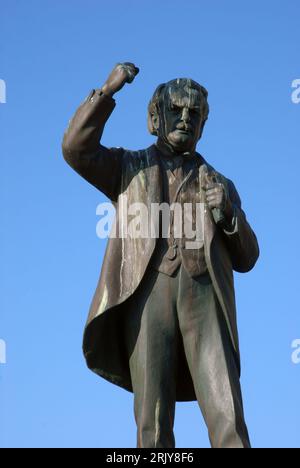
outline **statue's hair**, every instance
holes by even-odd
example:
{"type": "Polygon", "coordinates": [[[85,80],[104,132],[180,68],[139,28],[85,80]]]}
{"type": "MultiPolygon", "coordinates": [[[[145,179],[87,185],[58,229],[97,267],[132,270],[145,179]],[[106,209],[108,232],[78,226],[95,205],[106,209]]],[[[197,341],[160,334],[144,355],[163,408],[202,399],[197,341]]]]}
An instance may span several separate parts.
{"type": "Polygon", "coordinates": [[[166,97],[166,92],[168,88],[181,88],[188,92],[191,89],[197,90],[199,92],[201,101],[200,103],[201,109],[201,113],[203,121],[203,127],[208,117],[209,111],[209,107],[207,99],[208,95],[208,91],[202,86],[193,80],[186,78],[179,78],[170,81],[166,83],[160,84],[156,89],[149,103],[148,108],[148,126],[149,130],[152,135],[157,135],[157,130],[153,126],[152,120],[152,116],[157,115],[159,116],[159,111],[162,107],[163,102],[166,97]]]}

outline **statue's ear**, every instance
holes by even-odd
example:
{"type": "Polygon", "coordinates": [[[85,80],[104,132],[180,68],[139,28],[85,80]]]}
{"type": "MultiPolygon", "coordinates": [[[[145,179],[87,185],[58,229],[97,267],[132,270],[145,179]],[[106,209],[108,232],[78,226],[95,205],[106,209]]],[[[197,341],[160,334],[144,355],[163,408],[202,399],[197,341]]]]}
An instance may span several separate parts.
{"type": "Polygon", "coordinates": [[[153,112],[148,112],[148,129],[151,135],[158,136],[159,122],[159,117],[157,113],[158,112],[152,113],[153,112]]]}

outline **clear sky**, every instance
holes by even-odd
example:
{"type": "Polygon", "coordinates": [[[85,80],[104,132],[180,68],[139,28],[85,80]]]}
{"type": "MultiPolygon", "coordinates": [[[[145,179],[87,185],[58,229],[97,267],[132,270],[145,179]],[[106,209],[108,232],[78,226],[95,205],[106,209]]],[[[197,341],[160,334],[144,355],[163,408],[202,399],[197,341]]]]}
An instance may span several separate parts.
{"type": "MultiPolygon", "coordinates": [[[[146,131],[146,109],[150,96],[159,83],[181,76],[191,77],[208,88],[211,113],[198,149],[210,163],[234,181],[241,195],[246,213],[260,241],[261,259],[252,273],[235,275],[242,360],[242,381],[246,418],[254,447],[300,447],[300,365],[292,362],[292,342],[300,337],[299,280],[299,191],[300,105],[292,102],[292,81],[299,79],[300,5],[299,0],[184,0],[120,0],[112,2],[97,0],[0,0],[0,78],[6,82],[6,104],[0,102],[0,249],[1,253],[0,276],[0,338],[6,342],[6,364],[0,364],[0,447],[136,447],[131,394],[100,379],[86,368],[81,349],[82,335],[88,309],[98,279],[106,242],[96,237],[96,206],[107,199],[69,168],[61,156],[61,139],[68,121],[79,104],[94,87],[101,86],[113,66],[120,61],[133,61],[141,70],[133,85],[124,88],[116,97],[117,105],[104,133],[103,144],[134,149],[146,148],[154,139],[146,131]]],[[[178,447],[208,447],[207,433],[196,403],[177,404],[175,431],[178,447]]]]}

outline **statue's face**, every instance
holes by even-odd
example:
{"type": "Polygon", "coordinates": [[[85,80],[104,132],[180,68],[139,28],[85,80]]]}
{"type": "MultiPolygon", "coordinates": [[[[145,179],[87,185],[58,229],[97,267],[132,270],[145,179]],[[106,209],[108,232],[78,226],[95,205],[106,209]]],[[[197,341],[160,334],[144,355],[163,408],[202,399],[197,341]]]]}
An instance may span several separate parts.
{"type": "Polygon", "coordinates": [[[193,151],[201,135],[202,125],[201,104],[201,98],[200,93],[196,89],[179,87],[167,88],[163,105],[163,119],[161,131],[164,137],[176,152],[193,151]]]}

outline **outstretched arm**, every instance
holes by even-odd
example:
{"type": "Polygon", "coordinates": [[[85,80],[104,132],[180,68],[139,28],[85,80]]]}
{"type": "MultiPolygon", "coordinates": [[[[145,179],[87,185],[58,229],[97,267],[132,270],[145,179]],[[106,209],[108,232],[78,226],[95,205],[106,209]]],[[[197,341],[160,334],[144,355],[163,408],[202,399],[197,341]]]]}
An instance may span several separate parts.
{"type": "Polygon", "coordinates": [[[112,200],[116,201],[119,193],[121,177],[123,150],[119,148],[108,149],[99,143],[104,129],[105,124],[112,112],[115,106],[115,101],[112,96],[123,87],[126,83],[131,83],[139,70],[132,63],[125,63],[116,65],[101,89],[92,91],[88,97],[78,109],[71,120],[68,128],[65,133],[62,146],[64,158],[73,169],[112,200]]]}

